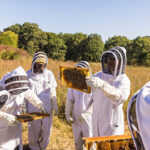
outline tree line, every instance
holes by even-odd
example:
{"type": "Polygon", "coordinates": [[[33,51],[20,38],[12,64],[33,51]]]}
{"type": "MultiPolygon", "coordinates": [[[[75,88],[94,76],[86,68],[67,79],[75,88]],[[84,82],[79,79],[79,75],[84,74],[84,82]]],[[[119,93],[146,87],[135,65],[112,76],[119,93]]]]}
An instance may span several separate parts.
{"type": "Polygon", "coordinates": [[[60,33],[58,34],[50,32],[45,32],[41,30],[37,24],[33,23],[26,22],[23,24],[16,24],[9,27],[5,28],[3,32],[1,30],[0,35],[0,44],[10,45],[11,46],[20,48],[25,50],[31,55],[38,51],[44,51],[50,58],[60,60],[66,61],[69,60],[75,61],[84,60],[91,62],[99,62],[102,52],[115,46],[122,46],[126,48],[127,50],[128,65],[141,65],[150,66],[150,36],[142,36],[144,37],[139,36],[132,40],[129,40],[127,37],[123,36],[114,36],[110,38],[104,43],[102,40],[101,36],[97,34],[91,34],[89,35],[81,33],[77,33],[73,34],[69,33],[60,33]]]}

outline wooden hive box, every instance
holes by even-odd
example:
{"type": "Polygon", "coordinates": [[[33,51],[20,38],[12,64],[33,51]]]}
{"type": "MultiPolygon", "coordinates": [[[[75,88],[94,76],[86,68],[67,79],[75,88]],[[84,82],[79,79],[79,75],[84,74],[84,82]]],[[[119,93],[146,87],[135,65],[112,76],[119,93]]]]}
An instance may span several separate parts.
{"type": "Polygon", "coordinates": [[[91,137],[85,138],[84,136],[83,140],[85,141],[85,146],[87,150],[90,150],[91,147],[94,143],[96,147],[96,150],[136,150],[131,135],[113,135],[115,136],[111,136],[95,137],[91,137]]]}

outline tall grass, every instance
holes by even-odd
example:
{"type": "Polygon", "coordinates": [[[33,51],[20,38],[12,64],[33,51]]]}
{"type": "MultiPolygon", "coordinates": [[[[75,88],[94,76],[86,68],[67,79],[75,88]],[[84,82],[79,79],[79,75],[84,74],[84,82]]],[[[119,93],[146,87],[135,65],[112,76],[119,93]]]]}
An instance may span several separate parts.
{"type": "MultiPolygon", "coordinates": [[[[59,66],[62,65],[66,65],[75,66],[76,63],[70,61],[66,62],[56,61],[49,59],[49,62],[47,68],[51,70],[54,74],[58,84],[57,91],[57,92],[59,111],[58,117],[54,117],[53,120],[53,128],[51,137],[51,141],[48,147],[48,150],[53,149],[74,149],[73,137],[71,127],[65,120],[64,114],[64,110],[66,98],[67,88],[60,85],[59,74],[59,66]]],[[[131,82],[131,90],[130,95],[128,99],[125,103],[124,106],[124,111],[126,115],[126,111],[127,105],[129,100],[136,91],[141,88],[144,84],[150,80],[150,68],[143,67],[139,67],[127,66],[126,70],[126,74],[127,74],[131,82]]],[[[17,60],[0,60],[1,67],[0,70],[0,77],[1,77],[6,73],[12,70],[21,65],[25,70],[26,71],[30,69],[31,67],[32,58],[30,57],[23,57],[23,56],[17,60]]],[[[93,73],[100,71],[100,63],[92,63],[90,64],[93,73]]],[[[27,137],[26,126],[24,126],[25,130],[24,128],[23,137],[24,143],[27,143],[27,137]]]]}

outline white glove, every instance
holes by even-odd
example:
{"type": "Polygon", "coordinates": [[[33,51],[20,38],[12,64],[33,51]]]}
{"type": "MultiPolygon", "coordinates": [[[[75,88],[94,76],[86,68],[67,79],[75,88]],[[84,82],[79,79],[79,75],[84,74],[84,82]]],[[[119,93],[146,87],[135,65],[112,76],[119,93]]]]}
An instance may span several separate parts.
{"type": "Polygon", "coordinates": [[[16,116],[10,114],[0,111],[0,118],[3,119],[7,120],[8,122],[9,127],[10,126],[14,126],[19,123],[19,122],[16,117],[16,116]]]}
{"type": "Polygon", "coordinates": [[[68,123],[73,123],[74,122],[73,118],[69,115],[66,115],[66,119],[68,123]]]}
{"type": "Polygon", "coordinates": [[[103,88],[105,82],[98,77],[86,77],[86,82],[87,86],[97,88],[103,88]]]}
{"type": "Polygon", "coordinates": [[[92,115],[91,114],[84,112],[86,113],[82,113],[79,117],[78,119],[81,123],[85,122],[88,122],[88,118],[92,115]]]}
{"type": "Polygon", "coordinates": [[[72,110],[73,104],[71,101],[67,100],[66,103],[65,110],[65,114],[67,122],[72,123],[74,122],[74,119],[70,116],[72,115],[70,115],[72,110]]]}
{"type": "Polygon", "coordinates": [[[81,114],[78,119],[81,123],[83,122],[87,122],[88,124],[89,120],[90,116],[91,117],[93,109],[93,102],[92,100],[86,111],[81,114]]]}
{"type": "Polygon", "coordinates": [[[43,112],[41,113],[48,113],[46,109],[47,108],[45,108],[43,103],[41,103],[37,105],[37,108],[43,112]]]}
{"type": "Polygon", "coordinates": [[[52,105],[54,112],[55,117],[57,114],[58,116],[58,109],[57,102],[57,98],[56,97],[52,97],[51,99],[52,101],[52,105]]]}

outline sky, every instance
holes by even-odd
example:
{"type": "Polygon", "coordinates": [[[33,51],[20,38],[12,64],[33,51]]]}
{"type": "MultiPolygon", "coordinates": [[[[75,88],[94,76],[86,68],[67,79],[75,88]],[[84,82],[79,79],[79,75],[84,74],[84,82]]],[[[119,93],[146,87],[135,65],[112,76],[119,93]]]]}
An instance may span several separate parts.
{"type": "Polygon", "coordinates": [[[103,42],[107,41],[109,37],[110,38],[116,35],[125,36],[129,39],[133,39],[139,36],[145,36],[150,35],[150,0],[0,0],[0,31],[3,31],[3,29],[12,25],[18,24],[22,24],[25,22],[35,23],[39,25],[39,28],[47,32],[61,33],[59,32],[68,33],[74,33],[81,32],[87,34],[92,34],[96,33],[101,35],[103,42]]]}

